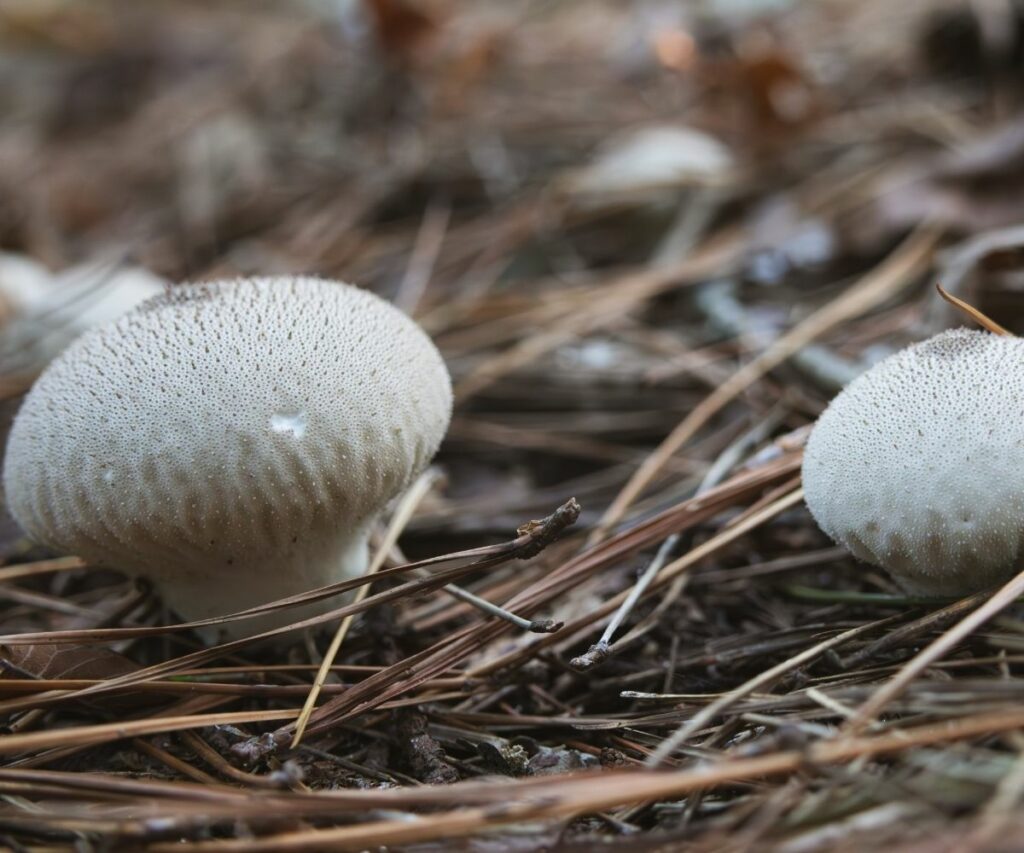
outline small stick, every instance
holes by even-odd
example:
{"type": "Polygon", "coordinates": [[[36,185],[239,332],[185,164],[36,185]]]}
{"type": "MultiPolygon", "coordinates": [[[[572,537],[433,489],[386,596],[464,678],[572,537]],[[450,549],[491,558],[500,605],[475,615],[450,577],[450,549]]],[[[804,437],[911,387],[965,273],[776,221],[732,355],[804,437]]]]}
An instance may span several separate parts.
{"type": "Polygon", "coordinates": [[[877,657],[881,653],[914,639],[927,631],[941,628],[982,603],[989,596],[989,591],[985,591],[941,607],[891,632],[886,634],[840,661],[841,668],[849,670],[854,669],[877,657]]]}
{"type": "Polygon", "coordinates": [[[654,559],[631,590],[629,595],[616,612],[597,643],[592,646],[587,652],[571,660],[569,665],[580,671],[585,671],[606,660],[610,653],[610,640],[634,607],[667,560],[672,550],[679,543],[680,535],[676,533],[668,537],[661,545],[654,559]]]}
{"type": "Polygon", "coordinates": [[[221,781],[163,749],[141,738],[133,738],[132,745],[137,749],[153,759],[201,784],[219,787],[225,787],[221,781]]]}
{"type": "MultiPolygon", "coordinates": [[[[562,623],[551,620],[529,620],[515,614],[454,584],[448,584],[441,588],[446,592],[491,616],[504,620],[521,629],[533,633],[552,633],[562,628],[562,623]]],[[[429,573],[423,571],[415,573],[420,577],[429,577],[429,573]]]]}
{"type": "MultiPolygon", "coordinates": [[[[554,513],[542,520],[531,520],[517,529],[517,537],[530,537],[526,542],[512,550],[511,555],[516,559],[526,560],[536,556],[557,539],[565,529],[576,521],[581,508],[575,498],[571,499],[556,509],[554,513]]],[[[491,616],[496,617],[532,633],[554,633],[562,627],[562,623],[551,620],[528,620],[513,613],[454,584],[448,584],[441,588],[446,592],[491,616]]],[[[429,573],[422,570],[414,573],[421,577],[429,577],[429,573]]]]}

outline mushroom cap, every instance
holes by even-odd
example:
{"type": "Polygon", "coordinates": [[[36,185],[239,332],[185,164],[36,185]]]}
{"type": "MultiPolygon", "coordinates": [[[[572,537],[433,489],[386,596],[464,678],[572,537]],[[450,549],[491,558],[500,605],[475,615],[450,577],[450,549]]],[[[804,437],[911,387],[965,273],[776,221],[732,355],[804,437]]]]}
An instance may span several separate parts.
{"type": "Polygon", "coordinates": [[[4,484],[11,513],[31,537],[59,551],[75,553],[92,562],[167,580],[188,591],[167,599],[185,616],[213,615],[338,579],[313,563],[340,559],[348,574],[361,572],[366,530],[375,515],[425,468],[447,431],[452,403],[450,380],[441,357],[425,333],[403,313],[375,295],[348,285],[312,277],[243,279],[179,286],[142,304],[112,324],[86,332],[46,369],[27,397],[15,420],[6,453],[4,484]],[[221,586],[234,603],[192,601],[208,584],[221,586]]]}
{"type": "Polygon", "coordinates": [[[991,587],[1010,578],[1021,568],[1018,562],[1024,543],[1024,339],[962,329],[942,333],[890,356],[856,379],[834,399],[815,425],[805,451],[803,477],[807,505],[820,528],[858,557],[888,570],[905,589],[914,594],[961,595],[991,587]]]}

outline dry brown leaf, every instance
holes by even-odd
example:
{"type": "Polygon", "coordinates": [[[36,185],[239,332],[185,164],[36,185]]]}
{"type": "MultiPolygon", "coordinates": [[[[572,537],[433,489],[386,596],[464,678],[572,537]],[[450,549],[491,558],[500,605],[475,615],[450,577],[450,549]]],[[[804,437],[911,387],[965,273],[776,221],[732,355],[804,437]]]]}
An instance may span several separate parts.
{"type": "Polygon", "coordinates": [[[137,670],[138,666],[125,656],[104,647],[69,644],[49,645],[0,645],[0,663],[4,664],[0,672],[0,679],[18,677],[26,674],[39,679],[78,679],[101,680],[126,674],[137,670]]]}

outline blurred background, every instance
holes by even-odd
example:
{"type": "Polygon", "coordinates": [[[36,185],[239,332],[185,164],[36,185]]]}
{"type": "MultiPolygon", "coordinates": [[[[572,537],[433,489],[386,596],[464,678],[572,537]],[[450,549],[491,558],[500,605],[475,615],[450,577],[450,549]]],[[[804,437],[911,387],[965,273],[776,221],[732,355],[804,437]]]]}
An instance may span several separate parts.
{"type": "Polygon", "coordinates": [[[954,322],[927,287],[937,275],[1012,329],[1022,330],[1016,224],[1024,207],[1024,122],[1019,113],[1024,56],[1024,5],[1014,2],[790,2],[786,0],[475,2],[376,0],[250,2],[3,0],[0,13],[0,386],[10,411],[46,362],[83,328],[109,319],[173,282],[248,274],[316,273],[357,283],[395,301],[433,334],[456,380],[458,413],[442,458],[450,483],[434,521],[489,534],[559,494],[577,493],[592,521],[648,452],[713,388],[882,261],[915,229],[935,229],[944,252],[914,266],[898,297],[831,329],[709,421],[714,428],[660,473],[661,503],[691,488],[720,449],[770,409],[790,429],[806,422],[856,372],[910,340],[954,322]]]}

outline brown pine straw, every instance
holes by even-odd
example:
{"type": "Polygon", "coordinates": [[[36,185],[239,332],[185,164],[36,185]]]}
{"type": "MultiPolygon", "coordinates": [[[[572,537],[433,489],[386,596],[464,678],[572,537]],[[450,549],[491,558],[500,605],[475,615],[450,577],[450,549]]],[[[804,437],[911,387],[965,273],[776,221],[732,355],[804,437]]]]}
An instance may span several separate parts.
{"type": "Polygon", "coordinates": [[[694,255],[666,268],[645,269],[617,274],[605,284],[596,283],[589,288],[582,306],[577,299],[570,305],[571,311],[553,330],[530,335],[519,343],[483,362],[455,384],[454,390],[456,401],[460,405],[502,377],[522,368],[543,355],[582,335],[596,331],[619,321],[631,310],[661,293],[684,284],[693,284],[734,264],[743,250],[742,233],[734,228],[708,238],[694,255]]]}
{"type": "Polygon", "coordinates": [[[937,282],[935,286],[938,293],[943,299],[954,306],[988,331],[1000,336],[1014,336],[1010,332],[976,308],[965,301],[953,295],[943,288],[941,284],[937,282]]]}
{"type": "MultiPolygon", "coordinates": [[[[728,528],[663,567],[644,595],[645,599],[666,586],[680,575],[731,542],[739,538],[789,508],[799,503],[803,498],[802,488],[788,493],[768,506],[728,528]]],[[[610,616],[626,599],[631,591],[627,589],[605,602],[585,616],[568,624],[558,633],[539,638],[528,648],[502,656],[486,664],[470,670],[469,677],[480,678],[533,656],[539,649],[573,637],[584,629],[589,629],[606,616],[610,616]]]]}
{"type": "MultiPolygon", "coordinates": [[[[578,581],[578,577],[597,570],[633,550],[658,541],[671,532],[701,523],[747,494],[753,494],[772,481],[789,474],[800,465],[798,453],[753,471],[743,472],[697,498],[685,502],[579,556],[515,597],[508,605],[528,614],[578,581]]],[[[378,671],[324,704],[313,714],[311,731],[328,730],[338,721],[389,704],[400,695],[426,685],[508,628],[503,622],[476,624],[392,667],[378,671]]],[[[248,643],[242,640],[203,650],[122,676],[70,690],[52,690],[0,702],[2,711],[44,707],[96,694],[119,691],[179,673],[248,643]]],[[[665,566],[656,583],[648,590],[648,596],[703,559],[801,500],[800,492],[792,492],[665,566]]],[[[152,721],[156,728],[145,727],[148,721],[128,724],[122,735],[116,726],[82,727],[86,743],[213,724],[198,718],[178,721],[152,721]]],[[[110,629],[98,631],[62,631],[6,636],[2,642],[61,642],[77,639],[104,641],[150,633],[149,629],[110,629]]],[[[536,641],[545,645],[565,639],[615,610],[626,593],[608,601],[586,617],[536,641]]],[[[74,742],[74,729],[51,733],[55,740],[47,740],[47,733],[32,733],[38,739],[24,744],[7,738],[0,740],[0,749],[16,752],[74,742]]],[[[422,589],[432,589],[467,570],[462,568],[437,573],[422,589]]],[[[512,661],[501,658],[466,675],[467,680],[482,676],[512,661]]],[[[335,612],[357,612],[381,599],[382,593],[335,612]]],[[[528,656],[543,646],[534,644],[521,653],[528,656]]],[[[274,718],[292,720],[297,710],[274,718]]],[[[331,614],[307,622],[327,621],[331,614]]],[[[409,584],[395,588],[402,594],[409,584]]],[[[290,724],[280,734],[290,734],[290,724]]]]}
{"type": "Polygon", "coordinates": [[[0,754],[7,755],[42,749],[48,749],[67,745],[84,746],[159,733],[218,725],[231,725],[292,719],[298,716],[299,709],[231,712],[173,717],[156,717],[130,721],[82,726],[12,735],[6,735],[0,739],[0,754]]]}
{"type": "Polygon", "coordinates": [[[1024,594],[1024,570],[1002,587],[978,608],[942,634],[901,668],[893,677],[879,688],[857,711],[844,727],[843,734],[856,735],[863,731],[891,701],[900,695],[908,685],[932,664],[947,654],[982,625],[1024,594]]]}
{"type": "MultiPolygon", "coordinates": [[[[240,851],[358,850],[368,846],[407,844],[464,837],[525,821],[562,820],[621,806],[684,796],[696,791],[853,761],[897,754],[920,747],[998,734],[1024,727],[1024,710],[1012,709],[915,726],[873,736],[819,741],[802,750],[789,750],[754,758],[728,758],[695,768],[673,771],[605,771],[482,784],[475,780],[444,787],[361,791],[326,791],[284,795],[258,790],[233,791],[182,782],[170,783],[124,779],[99,773],[83,774],[36,770],[0,769],[0,789],[9,793],[48,792],[47,797],[70,796],[76,791],[135,796],[147,803],[145,824],[184,817],[256,819],[273,817],[294,818],[384,809],[394,810],[462,804],[457,808],[430,815],[378,821],[351,826],[280,833],[255,839],[192,842],[188,849],[216,853],[240,851]]],[[[62,808],[63,815],[83,830],[104,822],[102,806],[93,805],[87,813],[71,815],[71,807],[62,808]]],[[[165,853],[181,849],[179,842],[149,844],[145,849],[165,853]]],[[[118,830],[130,833],[132,824],[118,823],[118,830]]],[[[54,826],[61,825],[60,816],[45,818],[54,826]]]]}
{"type": "Polygon", "coordinates": [[[646,765],[653,768],[661,765],[690,738],[721,714],[738,700],[774,683],[782,676],[798,666],[808,663],[830,649],[834,649],[859,636],[885,626],[901,618],[898,614],[884,619],[858,626],[827,639],[780,663],[762,672],[740,685],[717,698],[661,742],[646,761],[646,765]]]}
{"type": "MultiPolygon", "coordinates": [[[[421,580],[411,581],[330,612],[283,627],[195,652],[121,676],[69,694],[76,698],[102,693],[162,676],[176,674],[180,671],[215,659],[259,641],[363,611],[383,602],[401,599],[410,594],[432,591],[465,574],[515,559],[528,558],[537,554],[578,517],[579,505],[571,499],[541,522],[536,522],[515,539],[505,543],[425,560],[379,571],[373,578],[400,573],[441,562],[464,561],[461,565],[439,571],[421,580]],[[467,564],[466,557],[480,558],[467,564]]],[[[74,640],[100,642],[164,633],[204,624],[215,624],[235,618],[236,614],[228,617],[154,628],[95,629],[26,633],[0,636],[0,642],[9,644],[58,643],[74,640]]],[[[357,578],[248,610],[245,614],[281,609],[295,603],[321,598],[364,585],[369,582],[366,578],[357,578]]],[[[25,700],[16,700],[0,703],[0,713],[43,705],[49,700],[64,700],[68,695],[42,694],[25,700]]]]}
{"type": "Polygon", "coordinates": [[[12,580],[41,575],[69,571],[86,568],[88,563],[77,557],[64,557],[19,564],[0,568],[0,583],[5,583],[12,580]]]}
{"type": "MultiPolygon", "coordinates": [[[[799,453],[757,471],[740,474],[724,484],[580,555],[506,602],[505,607],[528,617],[546,602],[576,585],[579,579],[614,561],[618,556],[655,543],[679,529],[687,529],[716,514],[728,496],[735,500],[735,491],[740,483],[764,485],[768,477],[779,477],[799,466],[799,453]]],[[[506,631],[507,624],[492,622],[472,625],[397,666],[368,678],[348,692],[325,703],[312,717],[310,731],[325,731],[344,720],[368,711],[450,668],[506,631]]],[[[733,529],[727,530],[663,568],[658,578],[645,593],[646,598],[719,547],[753,529],[801,500],[802,494],[797,490],[733,529]]],[[[543,635],[524,648],[470,671],[469,677],[481,677],[524,657],[531,657],[541,648],[564,639],[602,616],[610,615],[628,595],[628,590],[597,608],[581,620],[571,622],[555,633],[543,635]]]]}

